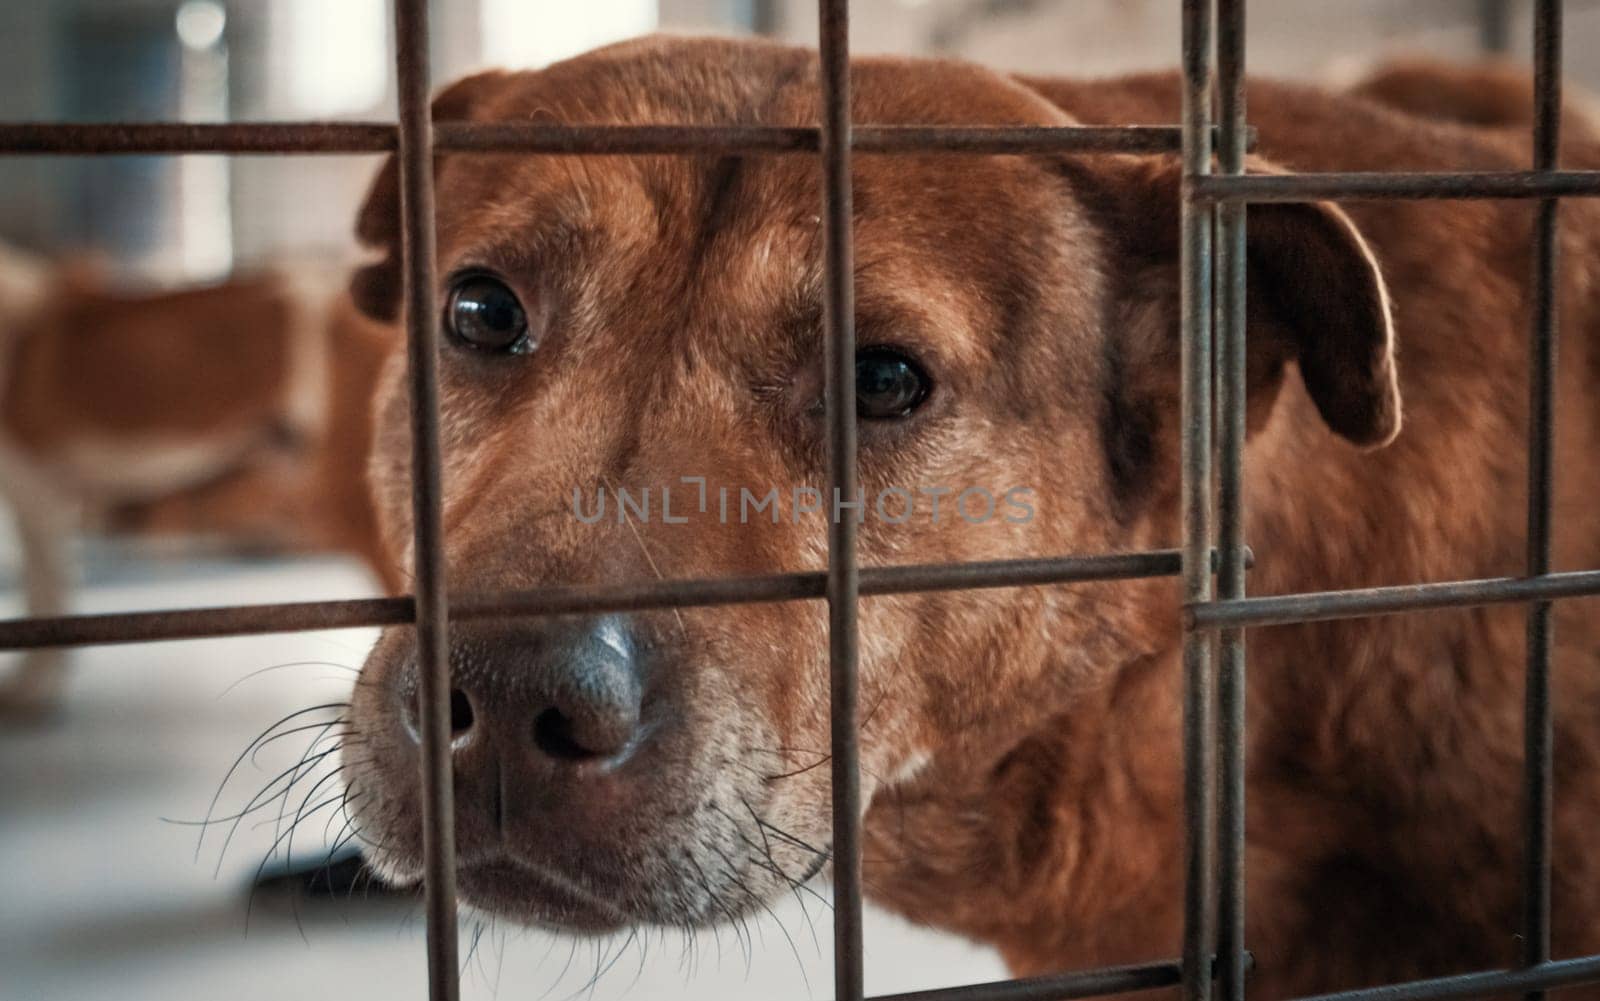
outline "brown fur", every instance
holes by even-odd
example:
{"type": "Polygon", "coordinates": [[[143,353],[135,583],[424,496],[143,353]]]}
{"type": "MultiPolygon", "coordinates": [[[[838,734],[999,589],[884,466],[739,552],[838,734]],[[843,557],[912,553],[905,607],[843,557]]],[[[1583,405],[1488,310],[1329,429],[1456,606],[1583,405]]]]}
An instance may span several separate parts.
{"type": "MultiPolygon", "coordinates": [[[[818,175],[812,159],[458,157],[438,161],[440,270],[493,269],[546,319],[536,353],[500,359],[446,344],[441,369],[450,585],[470,589],[814,569],[824,564],[823,523],[580,524],[569,509],[574,488],[675,484],[687,474],[738,487],[821,482],[818,175]]],[[[1039,516],[1027,524],[864,524],[863,562],[889,564],[1157,548],[1177,542],[1177,172],[1168,157],[860,157],[855,165],[858,317],[861,341],[914,350],[934,374],[935,395],[905,422],[862,426],[863,483],[1034,486],[1039,516]]],[[[1019,975],[1176,955],[1181,908],[1178,587],[1150,582],[875,598],[861,604],[862,743],[871,898],[909,917],[995,944],[1019,975]]],[[[1522,570],[1531,207],[1509,201],[1252,208],[1248,537],[1258,556],[1249,590],[1263,594],[1513,574],[1522,570]]],[[[1508,964],[1517,956],[1523,612],[1504,607],[1256,630],[1250,634],[1249,914],[1255,996],[1284,996],[1508,964]]],[[[655,654],[662,732],[624,769],[540,788],[458,789],[462,883],[470,901],[525,919],[581,925],[716,920],[788,888],[827,837],[825,617],[817,604],[791,603],[635,615],[655,654]]],[[[655,39],[610,48],[540,72],[473,77],[439,98],[441,116],[489,120],[814,124],[815,54],[754,43],[655,39]]],[[[867,58],[854,64],[855,121],[900,124],[1166,124],[1178,119],[1178,82],[1170,73],[1092,82],[1002,76],[961,63],[867,58]]],[[[1525,142],[1291,84],[1257,80],[1248,92],[1262,170],[1497,170],[1523,166],[1525,142]]],[[[1592,602],[1563,602],[1557,613],[1556,954],[1600,951],[1600,869],[1589,832],[1600,813],[1600,637],[1592,602]]],[[[1600,219],[1586,202],[1564,207],[1557,562],[1561,569],[1600,565],[1594,273],[1600,219]]],[[[402,879],[419,874],[415,756],[396,709],[415,683],[408,632],[392,631],[375,649],[356,694],[353,780],[380,865],[402,879]]],[[[373,489],[391,547],[404,559],[409,532],[405,400],[396,357],[380,391],[373,489]]],[[[357,299],[380,316],[397,308],[393,167],[378,178],[359,230],[387,256],[357,278],[357,299]]],[[[458,655],[506,635],[467,627],[458,655]]]]}
{"type": "Polygon", "coordinates": [[[120,295],[80,280],[68,280],[16,335],[4,400],[7,432],[26,448],[40,454],[65,447],[73,439],[93,435],[197,436],[266,425],[275,417],[289,371],[287,338],[280,334],[288,324],[288,306],[270,279],[257,277],[216,286],[144,295],[120,295]],[[191,359],[204,359],[204,378],[199,378],[191,359]],[[137,378],[129,378],[129,365],[138,364],[137,378]],[[215,348],[226,334],[226,352],[215,348]]]}
{"type": "Polygon", "coordinates": [[[393,333],[358,314],[343,295],[320,299],[278,274],[247,275],[218,285],[139,294],[113,292],[92,276],[68,269],[58,273],[42,307],[15,321],[5,334],[11,342],[0,398],[3,434],[70,502],[81,505],[91,524],[133,534],[207,534],[259,545],[354,553],[386,575],[361,474],[370,439],[370,396],[393,333]],[[319,356],[309,361],[294,357],[299,336],[308,337],[319,356]],[[159,457],[165,449],[194,453],[174,469],[159,457]],[[295,380],[313,380],[312,399],[295,402],[295,380]],[[102,455],[117,468],[112,474],[94,466],[102,455]]]}
{"type": "MultiPolygon", "coordinates": [[[[1529,130],[1534,120],[1536,103],[1533,81],[1525,67],[1501,59],[1462,64],[1414,57],[1390,61],[1378,66],[1351,87],[1348,92],[1426,118],[1483,128],[1529,130]]],[[[1569,84],[1564,85],[1561,125],[1565,138],[1591,144],[1600,134],[1596,127],[1596,105],[1593,96],[1569,84]]]]}
{"type": "Polygon", "coordinates": [[[403,584],[382,546],[365,476],[365,462],[371,450],[371,401],[380,366],[394,340],[395,332],[360,315],[344,296],[318,306],[318,335],[325,339],[330,363],[325,394],[325,417],[314,427],[294,431],[283,443],[282,454],[260,453],[212,480],[149,500],[121,505],[108,516],[113,531],[142,535],[208,535],[249,545],[296,552],[343,553],[361,558],[390,594],[399,591],[403,584]]]}

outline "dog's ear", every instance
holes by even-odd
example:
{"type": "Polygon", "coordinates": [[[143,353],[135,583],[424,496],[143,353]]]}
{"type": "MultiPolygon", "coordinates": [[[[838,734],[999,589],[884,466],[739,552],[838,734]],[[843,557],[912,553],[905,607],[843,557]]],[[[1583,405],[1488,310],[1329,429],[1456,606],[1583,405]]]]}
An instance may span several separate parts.
{"type": "MultiPolygon", "coordinates": [[[[1400,430],[1401,412],[1390,301],[1377,262],[1352,220],[1333,203],[1256,203],[1247,209],[1248,289],[1251,322],[1248,365],[1252,390],[1275,388],[1285,362],[1296,361],[1309,394],[1329,428],[1360,447],[1387,445],[1400,430]]],[[[1180,165],[1170,157],[1103,156],[1078,158],[1063,163],[1060,170],[1109,243],[1108,275],[1136,276],[1157,269],[1175,273],[1179,254],[1180,165]]],[[[1272,171],[1272,166],[1253,159],[1251,172],[1272,171]]]]}
{"type": "MultiPolygon", "coordinates": [[[[357,217],[355,233],[360,244],[382,255],[373,263],[359,268],[352,277],[350,287],[352,299],[360,311],[372,319],[387,323],[397,320],[400,308],[402,239],[399,218],[399,182],[397,158],[391,154],[375,177],[357,217]]],[[[502,71],[490,71],[463,78],[439,93],[432,102],[432,116],[435,121],[472,119],[474,110],[482,106],[486,97],[494,92],[507,74],[502,71]]],[[[442,167],[442,157],[435,156],[436,181],[442,167]]]]}

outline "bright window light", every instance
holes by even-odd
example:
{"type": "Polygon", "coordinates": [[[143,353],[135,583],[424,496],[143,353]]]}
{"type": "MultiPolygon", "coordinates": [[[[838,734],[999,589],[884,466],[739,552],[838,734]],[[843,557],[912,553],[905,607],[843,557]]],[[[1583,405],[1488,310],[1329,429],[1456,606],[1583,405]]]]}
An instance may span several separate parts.
{"type": "Polygon", "coordinates": [[[176,16],[176,31],[182,43],[188,48],[200,51],[209,49],[221,40],[226,26],[226,14],[224,8],[215,0],[188,0],[179,7],[176,16]]]}
{"type": "Polygon", "coordinates": [[[289,55],[288,96],[296,110],[308,116],[336,115],[367,110],[384,100],[387,78],[386,21],[386,0],[292,0],[285,12],[287,41],[282,50],[289,55]]]}
{"type": "Polygon", "coordinates": [[[483,61],[489,65],[512,68],[540,67],[608,43],[653,31],[659,23],[659,0],[588,0],[583,3],[546,0],[480,0],[480,21],[483,61]]]}

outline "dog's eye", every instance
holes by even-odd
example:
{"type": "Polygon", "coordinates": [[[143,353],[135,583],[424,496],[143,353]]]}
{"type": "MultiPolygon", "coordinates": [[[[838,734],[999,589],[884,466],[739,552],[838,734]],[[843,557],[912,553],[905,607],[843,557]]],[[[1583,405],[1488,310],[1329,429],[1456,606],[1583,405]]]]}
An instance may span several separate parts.
{"type": "Polygon", "coordinates": [[[898,351],[882,348],[869,348],[858,351],[856,358],[856,396],[858,417],[864,419],[893,419],[907,416],[923,403],[929,393],[930,383],[926,373],[913,361],[898,351]]]}
{"type": "Polygon", "coordinates": [[[471,275],[459,281],[450,293],[445,312],[446,325],[451,336],[477,349],[504,353],[525,354],[535,346],[529,332],[527,315],[517,296],[504,283],[485,275],[471,275]]]}

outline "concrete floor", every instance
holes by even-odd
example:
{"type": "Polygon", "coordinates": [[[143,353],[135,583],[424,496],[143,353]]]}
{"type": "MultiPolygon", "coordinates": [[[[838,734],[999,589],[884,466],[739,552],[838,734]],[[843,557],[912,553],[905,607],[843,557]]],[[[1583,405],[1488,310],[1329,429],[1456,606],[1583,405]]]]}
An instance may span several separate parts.
{"type": "MultiPolygon", "coordinates": [[[[343,697],[373,635],[365,630],[84,650],[78,653],[65,713],[47,725],[0,725],[0,858],[7,862],[0,893],[0,998],[4,1001],[139,1001],[423,998],[423,929],[414,902],[361,898],[309,903],[284,896],[257,899],[247,918],[247,886],[272,842],[276,810],[263,811],[264,825],[242,824],[224,854],[221,830],[207,835],[197,854],[196,828],[171,822],[202,819],[229,763],[254,736],[287,712],[343,697]]],[[[691,956],[677,934],[648,936],[645,948],[493,927],[465,963],[463,994],[469,998],[803,999],[832,997],[828,914],[812,899],[807,916],[793,899],[775,908],[778,920],[751,921],[751,942],[726,931],[701,936],[691,956]]],[[[216,565],[180,573],[101,572],[78,601],[82,611],[358,596],[369,587],[355,568],[331,562],[288,565],[216,565]]],[[[871,912],[867,928],[867,982],[874,993],[997,980],[1005,971],[989,951],[871,912]]],[[[233,813],[276,773],[294,762],[310,733],[283,740],[237,772],[222,794],[217,813],[233,813]]],[[[321,855],[328,831],[313,821],[296,837],[295,854],[321,855]]],[[[17,614],[2,592],[0,614],[17,614]]],[[[475,928],[464,922],[463,953],[475,928]]]]}

